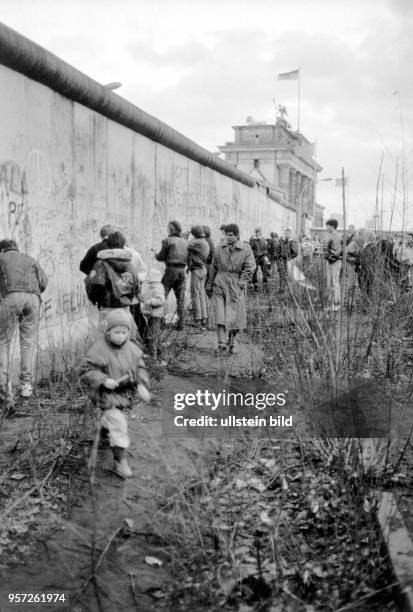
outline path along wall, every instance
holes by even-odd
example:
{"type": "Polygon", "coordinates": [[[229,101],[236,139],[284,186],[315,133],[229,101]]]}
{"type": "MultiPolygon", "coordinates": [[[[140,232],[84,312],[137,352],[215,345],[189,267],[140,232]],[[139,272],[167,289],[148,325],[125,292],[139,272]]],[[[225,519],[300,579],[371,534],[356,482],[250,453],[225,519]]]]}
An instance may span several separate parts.
{"type": "MultiPolygon", "coordinates": [[[[0,145],[0,236],[16,238],[21,249],[37,258],[49,278],[49,285],[43,297],[40,346],[43,350],[81,336],[88,330],[90,309],[84,289],[83,275],[79,270],[79,262],[88,248],[99,240],[98,231],[103,223],[112,222],[121,228],[149,266],[155,264],[151,248],[158,250],[169,219],[179,219],[186,229],[195,223],[210,225],[216,238],[220,223],[235,221],[241,226],[241,239],[247,240],[256,225],[262,225],[266,234],[295,224],[295,212],[272,200],[248,176],[238,171],[159,122],[160,126],[169,132],[169,140],[158,132],[142,129],[146,136],[130,128],[123,114],[118,122],[84,104],[78,102],[11,67],[0,65],[1,94],[0,99],[1,134],[0,145]],[[167,147],[156,139],[171,143],[167,147]],[[179,152],[188,150],[188,156],[179,152]]],[[[158,121],[105,89],[104,95],[117,104],[126,105],[150,120],[158,121]]],[[[9,49],[2,48],[4,29],[0,26],[0,64],[13,64],[9,49]]],[[[18,41],[38,47],[11,31],[18,41]]],[[[101,89],[99,85],[69,67],[76,74],[101,89]]],[[[48,53],[49,58],[64,63],[48,53]]],[[[48,82],[41,72],[39,79],[48,82]]]]}

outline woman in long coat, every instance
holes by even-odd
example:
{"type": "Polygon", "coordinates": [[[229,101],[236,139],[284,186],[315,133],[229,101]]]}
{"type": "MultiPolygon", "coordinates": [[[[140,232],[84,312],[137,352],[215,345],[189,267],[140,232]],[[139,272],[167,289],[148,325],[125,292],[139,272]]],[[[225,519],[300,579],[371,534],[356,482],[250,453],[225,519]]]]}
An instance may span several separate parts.
{"type": "Polygon", "coordinates": [[[226,242],[216,247],[210,270],[207,287],[207,293],[212,296],[212,303],[217,331],[219,353],[223,354],[228,351],[232,354],[236,353],[235,340],[238,331],[246,328],[246,314],[245,289],[255,269],[255,260],[250,246],[239,240],[239,227],[235,224],[228,224],[225,229],[226,242]]]}

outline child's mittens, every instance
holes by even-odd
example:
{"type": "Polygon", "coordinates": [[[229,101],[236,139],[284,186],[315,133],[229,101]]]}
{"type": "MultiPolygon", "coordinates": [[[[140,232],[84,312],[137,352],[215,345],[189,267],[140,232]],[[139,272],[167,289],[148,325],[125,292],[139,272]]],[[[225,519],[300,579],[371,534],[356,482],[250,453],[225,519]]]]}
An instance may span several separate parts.
{"type": "Polygon", "coordinates": [[[106,389],[113,390],[117,388],[118,386],[118,382],[115,380],[111,378],[107,378],[103,383],[103,385],[106,389]]]}
{"type": "Polygon", "coordinates": [[[140,397],[145,403],[149,403],[151,399],[151,395],[144,383],[139,383],[137,389],[138,393],[140,397]]]}

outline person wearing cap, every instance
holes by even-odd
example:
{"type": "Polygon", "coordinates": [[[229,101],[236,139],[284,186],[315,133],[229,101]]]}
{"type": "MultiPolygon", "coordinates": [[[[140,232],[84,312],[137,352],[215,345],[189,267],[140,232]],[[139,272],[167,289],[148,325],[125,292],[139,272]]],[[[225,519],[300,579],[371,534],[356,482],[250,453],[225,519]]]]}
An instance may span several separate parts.
{"type": "Polygon", "coordinates": [[[226,229],[225,243],[218,245],[215,251],[209,275],[207,286],[207,293],[212,299],[212,306],[215,318],[218,342],[218,354],[223,355],[227,353],[234,354],[238,351],[234,342],[239,331],[246,328],[246,314],[245,289],[255,269],[255,261],[250,245],[242,242],[239,237],[239,227],[235,224],[227,224],[226,229]]]}
{"type": "Polygon", "coordinates": [[[85,275],[89,275],[93,268],[97,260],[97,256],[99,252],[108,248],[107,239],[110,233],[116,231],[115,227],[109,224],[106,224],[101,227],[100,233],[101,241],[89,248],[89,249],[84,257],[81,261],[79,267],[80,271],[84,273],[85,275]]]}
{"type": "MultiPolygon", "coordinates": [[[[142,284],[139,296],[141,312],[146,324],[142,336],[143,341],[145,344],[148,354],[156,361],[162,358],[161,343],[161,330],[162,322],[165,316],[165,306],[166,302],[164,288],[161,282],[162,271],[155,269],[151,269],[142,284]]],[[[159,365],[165,365],[162,361],[159,365]]]]}
{"type": "Polygon", "coordinates": [[[41,294],[45,291],[48,281],[47,277],[38,262],[30,256],[20,252],[17,243],[11,239],[2,239],[0,243],[0,408],[4,410],[7,415],[13,403],[13,398],[11,382],[11,371],[13,360],[11,353],[12,341],[17,325],[19,329],[20,343],[20,368],[21,396],[27,398],[31,396],[33,392],[34,360],[37,342],[40,314],[41,294]]]}
{"type": "Polygon", "coordinates": [[[191,228],[191,233],[194,239],[188,243],[188,267],[191,273],[191,294],[193,325],[197,330],[201,330],[207,326],[208,319],[207,302],[205,290],[205,281],[207,273],[206,264],[210,249],[209,245],[205,237],[203,226],[196,225],[191,228]]]}
{"type": "Polygon", "coordinates": [[[131,325],[132,321],[130,315],[121,309],[117,309],[108,314],[106,321],[106,330],[103,337],[99,338],[89,350],[81,366],[81,379],[89,385],[91,399],[102,411],[101,426],[108,435],[114,461],[113,471],[122,478],[129,478],[132,474],[126,458],[126,450],[130,444],[130,440],[128,432],[127,415],[133,405],[137,393],[142,400],[147,402],[151,399],[148,390],[149,380],[141,350],[136,343],[130,340],[131,325]]]}
{"type": "Polygon", "coordinates": [[[167,228],[168,233],[168,237],[162,241],[161,250],[155,256],[156,260],[164,262],[166,266],[162,281],[165,292],[166,299],[172,289],[174,292],[177,304],[177,313],[178,319],[177,330],[184,330],[185,308],[186,270],[188,254],[188,241],[182,235],[182,225],[177,221],[170,221],[167,228]]]}

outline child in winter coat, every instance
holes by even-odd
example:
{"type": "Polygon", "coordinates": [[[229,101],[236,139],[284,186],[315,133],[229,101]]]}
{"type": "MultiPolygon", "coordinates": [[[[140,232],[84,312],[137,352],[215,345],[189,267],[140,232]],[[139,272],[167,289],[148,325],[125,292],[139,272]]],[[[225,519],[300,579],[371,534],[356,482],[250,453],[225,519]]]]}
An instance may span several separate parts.
{"type": "Polygon", "coordinates": [[[165,303],[166,305],[164,285],[161,282],[162,273],[156,269],[151,269],[142,284],[139,299],[141,303],[141,311],[147,322],[145,330],[143,334],[143,340],[149,355],[156,360],[161,358],[161,328],[162,322],[165,316],[165,303]]]}
{"type": "Polygon", "coordinates": [[[90,396],[103,411],[101,422],[102,428],[108,430],[109,442],[114,456],[114,471],[120,476],[127,479],[132,473],[126,459],[126,451],[130,443],[126,415],[133,406],[136,390],[144,401],[149,401],[150,397],[147,387],[149,382],[142,353],[139,347],[129,339],[132,321],[130,315],[121,309],[115,309],[107,316],[105,334],[90,348],[82,365],[82,379],[87,382],[90,388],[90,396]]]}

